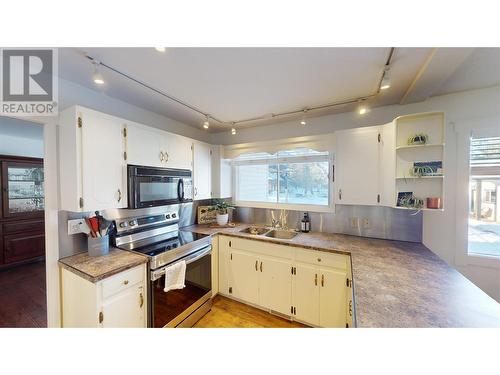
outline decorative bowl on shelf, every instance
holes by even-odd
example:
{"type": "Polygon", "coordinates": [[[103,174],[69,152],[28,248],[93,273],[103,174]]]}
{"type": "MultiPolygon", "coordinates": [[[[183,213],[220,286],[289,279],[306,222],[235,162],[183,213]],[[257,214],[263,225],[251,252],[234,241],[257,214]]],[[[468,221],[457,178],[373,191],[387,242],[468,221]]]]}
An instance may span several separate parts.
{"type": "Polygon", "coordinates": [[[426,205],[428,209],[439,209],[440,207],[440,198],[438,197],[430,197],[426,198],[426,205]]]}

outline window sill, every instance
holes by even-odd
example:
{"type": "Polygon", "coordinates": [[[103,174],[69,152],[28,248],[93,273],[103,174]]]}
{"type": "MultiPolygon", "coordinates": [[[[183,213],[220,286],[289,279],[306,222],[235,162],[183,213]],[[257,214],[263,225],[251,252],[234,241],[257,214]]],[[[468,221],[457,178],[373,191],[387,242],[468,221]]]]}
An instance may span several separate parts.
{"type": "Polygon", "coordinates": [[[240,207],[259,208],[280,210],[281,209],[289,210],[294,211],[302,211],[324,213],[334,213],[335,209],[335,205],[329,206],[308,205],[292,204],[280,204],[261,202],[237,201],[233,202],[235,206],[240,207]]]}
{"type": "Polygon", "coordinates": [[[490,268],[500,269],[500,257],[491,256],[491,255],[468,254],[466,255],[465,256],[465,264],[475,266],[490,268]]]}

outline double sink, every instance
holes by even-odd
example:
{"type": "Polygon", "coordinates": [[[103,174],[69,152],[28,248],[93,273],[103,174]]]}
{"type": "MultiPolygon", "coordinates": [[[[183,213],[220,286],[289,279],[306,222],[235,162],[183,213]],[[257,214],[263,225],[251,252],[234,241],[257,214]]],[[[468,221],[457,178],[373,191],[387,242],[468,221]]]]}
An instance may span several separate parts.
{"type": "Polygon", "coordinates": [[[264,227],[259,227],[254,226],[243,229],[239,232],[254,235],[261,235],[272,238],[283,239],[290,239],[294,238],[297,234],[297,232],[289,230],[279,229],[272,229],[264,227]]]}

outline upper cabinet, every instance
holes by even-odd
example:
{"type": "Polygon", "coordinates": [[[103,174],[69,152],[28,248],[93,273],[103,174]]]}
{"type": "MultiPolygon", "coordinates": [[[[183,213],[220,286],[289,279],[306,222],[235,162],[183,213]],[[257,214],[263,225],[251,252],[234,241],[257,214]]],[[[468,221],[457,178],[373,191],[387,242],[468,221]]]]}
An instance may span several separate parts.
{"type": "Polygon", "coordinates": [[[193,147],[193,178],[194,200],[210,199],[212,196],[211,167],[212,161],[212,151],[210,145],[200,142],[194,142],[193,147]]]}
{"type": "Polygon", "coordinates": [[[126,207],[126,175],[124,123],[122,119],[81,107],[71,107],[61,113],[59,118],[60,134],[60,146],[59,150],[60,170],[61,209],[72,211],[91,211],[112,208],[121,208],[126,207]]]}
{"type": "Polygon", "coordinates": [[[192,141],[187,138],[143,125],[129,122],[127,125],[126,149],[127,153],[127,164],[182,169],[192,169],[192,141]]]}
{"type": "Polygon", "coordinates": [[[444,113],[440,112],[414,114],[398,117],[392,122],[385,125],[344,130],[336,132],[335,173],[335,200],[337,204],[358,205],[379,205],[403,209],[443,209],[444,151],[444,113]]]}
{"type": "Polygon", "coordinates": [[[212,179],[212,198],[230,198],[232,195],[232,177],[231,160],[223,158],[224,151],[222,146],[212,146],[212,171],[211,175],[212,179]]]}
{"type": "MultiPolygon", "coordinates": [[[[385,172],[382,172],[382,160],[386,152],[383,148],[389,148],[394,143],[389,140],[381,141],[385,135],[390,139],[390,134],[384,134],[384,126],[375,126],[345,130],[336,132],[335,173],[335,200],[337,204],[356,205],[380,205],[382,201],[382,186],[385,172]]],[[[391,170],[390,166],[383,166],[391,170]]]]}

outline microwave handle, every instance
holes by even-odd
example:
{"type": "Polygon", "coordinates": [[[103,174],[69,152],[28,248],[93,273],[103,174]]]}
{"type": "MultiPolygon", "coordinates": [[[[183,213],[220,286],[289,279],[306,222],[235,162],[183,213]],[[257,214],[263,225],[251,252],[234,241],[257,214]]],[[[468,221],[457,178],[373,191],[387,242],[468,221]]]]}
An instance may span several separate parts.
{"type": "Polygon", "coordinates": [[[184,199],[184,182],[182,178],[180,180],[179,178],[177,189],[178,197],[179,201],[183,201],[184,199]]]}

